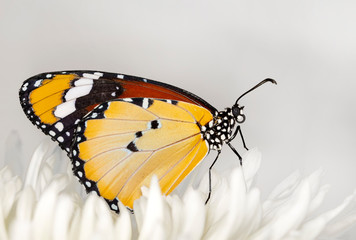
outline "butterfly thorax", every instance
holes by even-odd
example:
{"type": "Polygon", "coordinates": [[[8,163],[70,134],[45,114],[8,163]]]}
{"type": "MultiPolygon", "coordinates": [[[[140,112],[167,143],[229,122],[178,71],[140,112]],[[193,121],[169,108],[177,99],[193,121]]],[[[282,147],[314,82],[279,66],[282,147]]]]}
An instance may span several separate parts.
{"type": "Polygon", "coordinates": [[[205,125],[201,127],[201,129],[204,139],[208,142],[210,149],[219,150],[221,150],[223,142],[229,142],[232,135],[233,130],[236,124],[236,120],[234,118],[231,108],[226,108],[226,109],[217,113],[212,120],[205,125]]]}

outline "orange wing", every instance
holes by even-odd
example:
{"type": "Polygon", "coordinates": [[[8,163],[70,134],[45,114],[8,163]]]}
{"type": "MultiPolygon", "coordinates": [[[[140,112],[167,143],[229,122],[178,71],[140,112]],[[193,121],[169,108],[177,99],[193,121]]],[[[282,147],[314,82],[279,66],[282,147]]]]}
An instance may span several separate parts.
{"type": "Polygon", "coordinates": [[[132,209],[134,200],[138,199],[141,195],[141,186],[148,186],[153,175],[157,176],[163,193],[168,194],[199,164],[209,151],[209,147],[202,136],[200,127],[212,120],[213,116],[207,109],[193,104],[177,101],[146,98],[130,98],[112,101],[99,105],[79,123],[71,154],[74,168],[74,172],[89,191],[95,191],[107,200],[112,209],[118,211],[117,201],[121,201],[126,206],[132,209]]]}

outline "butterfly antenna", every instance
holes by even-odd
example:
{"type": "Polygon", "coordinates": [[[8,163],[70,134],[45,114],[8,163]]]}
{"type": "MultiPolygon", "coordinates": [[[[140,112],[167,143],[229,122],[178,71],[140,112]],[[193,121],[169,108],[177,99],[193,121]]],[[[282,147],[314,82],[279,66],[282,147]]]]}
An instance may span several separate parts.
{"type": "Polygon", "coordinates": [[[247,94],[252,91],[259,87],[267,82],[270,82],[274,84],[278,84],[277,83],[275,80],[268,78],[262,81],[252,88],[244,93],[237,99],[235,104],[237,104],[240,99],[247,94]]]}

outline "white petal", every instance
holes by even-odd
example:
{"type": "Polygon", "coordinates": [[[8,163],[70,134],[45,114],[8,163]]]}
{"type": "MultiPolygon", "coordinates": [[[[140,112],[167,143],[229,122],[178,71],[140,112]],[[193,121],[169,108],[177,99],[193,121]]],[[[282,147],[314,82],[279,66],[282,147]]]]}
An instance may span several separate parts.
{"type": "Polygon", "coordinates": [[[9,167],[7,166],[6,166],[0,170],[0,184],[4,184],[4,185],[13,178],[13,174],[9,167]]]}
{"type": "Polygon", "coordinates": [[[131,214],[124,205],[120,202],[119,201],[119,206],[120,212],[118,216],[117,217],[114,227],[114,236],[118,239],[126,240],[130,240],[132,239],[132,235],[131,214]]]}
{"type": "MultiPolygon", "coordinates": [[[[196,191],[189,187],[184,195],[183,202],[179,209],[181,213],[174,213],[180,215],[181,220],[179,224],[173,222],[173,228],[177,224],[179,227],[177,231],[176,235],[178,239],[201,239],[204,233],[204,227],[206,214],[205,211],[205,201],[200,194],[196,191]]],[[[178,207],[174,205],[173,208],[177,208],[178,207]]]]}
{"type": "Polygon", "coordinates": [[[313,233],[316,238],[324,230],[323,236],[327,236],[329,237],[334,234],[339,232],[343,229],[345,229],[356,222],[356,212],[352,215],[344,222],[341,219],[338,224],[334,225],[327,226],[330,222],[346,209],[352,202],[356,203],[356,191],[354,194],[348,197],[337,207],[322,214],[316,218],[306,223],[301,230],[304,235],[308,235],[313,233]]]}
{"type": "Polygon", "coordinates": [[[158,180],[156,176],[153,176],[151,182],[150,189],[147,204],[147,208],[145,214],[144,221],[141,229],[138,229],[140,233],[139,239],[168,239],[168,234],[171,230],[171,224],[169,214],[168,207],[164,201],[158,184],[158,180]]]}
{"type": "Polygon", "coordinates": [[[34,214],[33,225],[34,223],[33,235],[34,239],[51,239],[52,235],[54,220],[53,216],[54,216],[56,209],[58,199],[58,195],[61,190],[63,190],[63,186],[62,179],[58,178],[57,180],[52,182],[41,195],[37,205],[36,210],[34,214]]]}
{"type": "Polygon", "coordinates": [[[103,199],[97,196],[95,196],[95,208],[91,210],[95,212],[96,224],[96,226],[95,231],[96,229],[95,235],[100,236],[100,238],[109,239],[109,238],[115,236],[113,235],[114,231],[114,223],[112,217],[112,213],[107,204],[103,199]]]}
{"type": "Polygon", "coordinates": [[[28,222],[32,221],[33,212],[34,212],[36,204],[36,198],[35,193],[31,186],[27,186],[29,187],[25,187],[19,195],[16,208],[16,218],[23,221],[28,221],[28,222]]]}
{"type": "Polygon", "coordinates": [[[45,159],[44,160],[44,156],[48,150],[49,150],[50,146],[49,142],[45,141],[47,142],[42,142],[36,149],[31,159],[27,172],[26,179],[24,183],[25,186],[28,185],[32,186],[34,190],[35,189],[37,188],[37,182],[42,163],[45,159]]]}
{"type": "MultiPolygon", "coordinates": [[[[6,239],[4,240],[8,239],[8,236],[6,226],[4,212],[3,214],[3,209],[0,207],[0,235],[0,239],[6,239]]],[[[2,206],[2,200],[0,197],[0,203],[2,206]]]]}
{"type": "Polygon", "coordinates": [[[262,213],[263,215],[260,196],[260,192],[257,188],[252,188],[248,194],[245,209],[246,207],[245,213],[246,211],[245,216],[241,224],[239,231],[234,233],[235,238],[248,239],[248,236],[255,232],[259,228],[262,221],[262,213]]]}
{"type": "Polygon", "coordinates": [[[270,215],[267,222],[264,218],[262,225],[265,225],[255,235],[259,240],[261,236],[268,236],[272,239],[281,239],[285,236],[291,231],[293,231],[301,224],[307,213],[308,208],[310,200],[310,186],[308,182],[304,180],[301,183],[289,198],[282,202],[280,204],[278,207],[268,214],[270,215]]]}
{"type": "MultiPolygon", "coordinates": [[[[216,222],[211,226],[214,226],[214,231],[208,231],[208,239],[227,239],[237,234],[241,225],[244,220],[246,199],[246,186],[244,176],[241,168],[239,167],[232,171],[228,188],[225,188],[225,193],[219,193],[220,200],[221,200],[217,207],[217,208],[223,215],[215,220],[216,222]]],[[[214,207],[213,202],[210,205],[209,210],[214,207]]],[[[224,184],[220,185],[223,186],[224,184]]]]}
{"type": "Polygon", "coordinates": [[[72,225],[71,221],[74,213],[75,213],[74,199],[70,197],[67,195],[61,194],[63,195],[59,196],[58,203],[56,206],[55,211],[53,218],[54,218],[53,223],[53,239],[56,240],[69,239],[69,231],[72,225]]]}
{"type": "Polygon", "coordinates": [[[246,152],[247,153],[243,155],[243,170],[246,183],[246,184],[249,188],[253,182],[254,178],[260,167],[261,161],[261,155],[260,151],[256,148],[254,148],[250,150],[246,152]]]}
{"type": "Polygon", "coordinates": [[[95,202],[96,204],[95,197],[96,199],[95,193],[90,193],[88,197],[85,202],[84,206],[82,210],[82,213],[80,217],[80,226],[78,230],[80,234],[79,240],[84,240],[89,239],[93,237],[94,227],[95,229],[96,218],[94,210],[95,208],[95,202]]]}
{"type": "Polygon", "coordinates": [[[2,207],[2,211],[5,218],[8,216],[12,208],[16,198],[16,196],[22,186],[21,180],[17,177],[14,177],[11,181],[5,182],[7,183],[3,186],[2,186],[1,190],[4,194],[2,202],[0,206],[1,209],[2,207]]]}

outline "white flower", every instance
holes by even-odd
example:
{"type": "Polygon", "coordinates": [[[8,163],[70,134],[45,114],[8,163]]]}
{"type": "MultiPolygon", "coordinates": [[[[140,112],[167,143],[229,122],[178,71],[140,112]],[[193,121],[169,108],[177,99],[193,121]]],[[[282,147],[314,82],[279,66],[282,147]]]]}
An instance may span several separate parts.
{"type": "Polygon", "coordinates": [[[321,171],[317,171],[304,179],[296,172],[278,185],[266,200],[261,201],[260,192],[253,182],[261,160],[261,154],[255,149],[248,152],[244,157],[243,172],[240,166],[230,172],[229,177],[221,176],[213,172],[213,187],[211,199],[206,206],[204,203],[207,195],[208,181],[206,176],[197,190],[189,186],[182,198],[175,195],[162,197],[156,178],[153,178],[150,189],[144,188],[142,197],[135,202],[134,207],[135,214],[131,214],[124,206],[120,206],[121,214],[116,214],[111,211],[104,200],[94,194],[84,197],[80,195],[82,191],[69,166],[66,173],[55,174],[53,169],[55,164],[66,159],[60,159],[58,151],[54,151],[49,143],[43,143],[35,151],[24,179],[12,173],[7,165],[0,170],[0,239],[61,239],[185,239],[252,239],[257,240],[272,239],[300,240],[317,239],[333,239],[352,226],[356,221],[356,192],[348,197],[337,207],[321,214],[315,214],[326,194],[329,186],[320,186],[321,171]]]}

